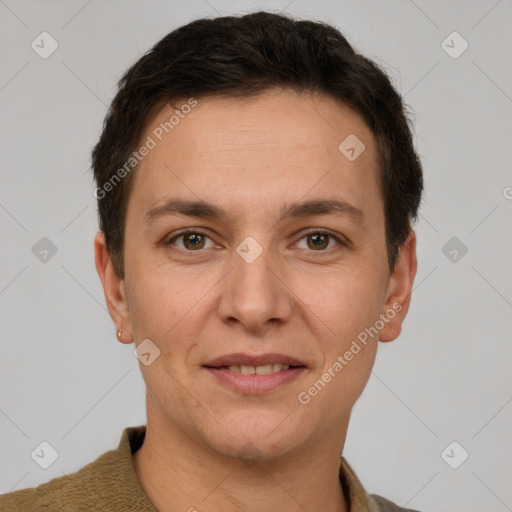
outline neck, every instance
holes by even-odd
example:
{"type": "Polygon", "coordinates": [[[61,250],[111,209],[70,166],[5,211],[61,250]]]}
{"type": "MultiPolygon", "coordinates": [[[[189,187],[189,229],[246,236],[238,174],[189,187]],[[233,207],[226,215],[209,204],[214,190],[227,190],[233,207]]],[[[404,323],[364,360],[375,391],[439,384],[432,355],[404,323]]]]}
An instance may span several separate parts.
{"type": "Polygon", "coordinates": [[[349,511],[348,498],[344,494],[339,479],[340,458],[346,434],[346,427],[341,438],[338,431],[336,441],[303,449],[278,460],[244,460],[225,456],[195,442],[182,432],[165,423],[152,422],[148,416],[146,435],[143,445],[133,456],[134,468],[141,485],[151,502],[159,512],[218,510],[229,512],[248,510],[252,512],[266,512],[270,510],[280,510],[284,512],[302,512],[306,510],[329,510],[335,512],[345,512],[349,511]]]}

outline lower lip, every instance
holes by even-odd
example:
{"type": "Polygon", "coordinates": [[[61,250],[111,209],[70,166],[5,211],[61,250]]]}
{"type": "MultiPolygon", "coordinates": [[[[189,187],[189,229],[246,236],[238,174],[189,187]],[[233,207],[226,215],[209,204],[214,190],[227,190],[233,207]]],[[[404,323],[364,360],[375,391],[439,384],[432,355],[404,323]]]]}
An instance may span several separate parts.
{"type": "Polygon", "coordinates": [[[208,372],[229,388],[245,394],[254,395],[273,391],[297,379],[306,369],[305,367],[296,367],[265,375],[260,375],[254,374],[250,375],[246,375],[232,371],[228,369],[205,367],[208,372]]]}

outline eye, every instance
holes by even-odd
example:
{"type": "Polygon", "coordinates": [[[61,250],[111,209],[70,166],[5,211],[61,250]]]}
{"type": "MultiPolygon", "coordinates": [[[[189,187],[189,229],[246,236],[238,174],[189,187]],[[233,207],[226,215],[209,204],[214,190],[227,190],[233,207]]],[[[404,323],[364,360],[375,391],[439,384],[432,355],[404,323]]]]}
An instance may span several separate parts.
{"type": "Polygon", "coordinates": [[[307,239],[307,248],[312,250],[316,252],[322,252],[327,249],[331,240],[335,240],[337,243],[337,245],[345,245],[341,239],[341,238],[329,231],[323,230],[313,230],[304,235],[300,240],[307,239]]]}
{"type": "MultiPolygon", "coordinates": [[[[196,252],[202,249],[208,248],[206,245],[207,240],[211,240],[207,234],[200,230],[187,230],[179,233],[166,242],[166,245],[174,245],[176,240],[182,239],[182,245],[178,247],[189,252],[196,252]]],[[[305,234],[300,240],[307,239],[307,245],[306,249],[310,249],[316,252],[324,252],[329,246],[332,240],[336,241],[338,245],[346,245],[340,237],[329,231],[316,229],[305,234]]]]}
{"type": "Polygon", "coordinates": [[[189,230],[180,233],[176,235],[167,242],[165,243],[168,245],[174,245],[174,241],[183,238],[183,244],[180,248],[191,252],[205,248],[206,239],[210,239],[210,237],[203,232],[199,230],[189,230]]]}

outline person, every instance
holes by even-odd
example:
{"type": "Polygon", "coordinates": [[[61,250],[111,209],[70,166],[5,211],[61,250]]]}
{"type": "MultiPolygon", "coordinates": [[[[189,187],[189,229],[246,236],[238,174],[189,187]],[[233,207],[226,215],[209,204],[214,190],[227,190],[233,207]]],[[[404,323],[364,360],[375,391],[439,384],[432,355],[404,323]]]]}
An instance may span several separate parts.
{"type": "Polygon", "coordinates": [[[224,511],[296,511],[369,512],[408,510],[366,490],[343,454],[351,410],[368,382],[379,344],[397,339],[408,310],[417,266],[415,222],[423,189],[422,166],[413,144],[411,123],[401,97],[382,68],[354,50],[342,34],[330,24],[261,11],[245,15],[197,19],[169,33],[123,75],[92,156],[100,229],[94,241],[96,266],[120,343],[134,343],[146,389],[147,424],[124,429],[118,448],[105,453],[75,473],[0,496],[1,511],[224,511]]]}

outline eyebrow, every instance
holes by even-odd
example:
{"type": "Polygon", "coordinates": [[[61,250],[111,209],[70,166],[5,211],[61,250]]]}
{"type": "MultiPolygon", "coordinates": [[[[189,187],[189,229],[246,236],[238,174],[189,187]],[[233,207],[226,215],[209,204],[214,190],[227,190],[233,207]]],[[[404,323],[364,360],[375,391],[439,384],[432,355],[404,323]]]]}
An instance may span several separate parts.
{"type": "MultiPolygon", "coordinates": [[[[307,217],[325,214],[330,215],[336,215],[346,217],[355,224],[362,225],[366,222],[366,216],[362,210],[342,199],[315,199],[302,202],[295,202],[282,207],[279,222],[289,218],[294,218],[307,217]]],[[[177,215],[181,215],[200,218],[208,218],[221,220],[229,217],[226,211],[219,206],[210,202],[199,200],[188,200],[173,198],[169,198],[162,204],[153,207],[144,215],[144,224],[150,224],[160,218],[177,215]]]]}

